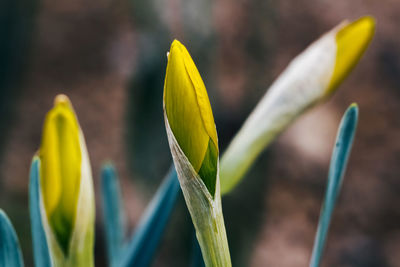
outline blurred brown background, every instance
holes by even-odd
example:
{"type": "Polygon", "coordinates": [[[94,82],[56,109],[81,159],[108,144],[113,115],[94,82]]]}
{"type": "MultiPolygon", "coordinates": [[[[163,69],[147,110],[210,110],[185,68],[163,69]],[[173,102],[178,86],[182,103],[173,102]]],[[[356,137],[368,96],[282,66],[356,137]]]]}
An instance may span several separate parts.
{"type": "MultiPolygon", "coordinates": [[[[30,161],[40,143],[42,122],[56,94],[65,93],[71,98],[85,135],[93,170],[96,192],[99,192],[99,173],[101,165],[108,160],[114,162],[121,178],[129,228],[133,229],[171,163],[162,114],[162,94],[166,63],[166,52],[175,37],[185,44],[193,56],[207,87],[215,116],[222,151],[271,83],[292,59],[313,41],[344,19],[355,19],[367,13],[377,18],[377,32],[370,47],[357,67],[329,102],[309,112],[288,129],[257,161],[245,180],[232,194],[223,199],[225,221],[234,266],[308,266],[320,208],[325,188],[329,159],[340,117],[351,102],[358,102],[360,109],[359,126],[340,198],[334,214],[322,266],[400,266],[400,210],[398,206],[400,199],[400,160],[400,40],[398,26],[400,22],[400,2],[394,0],[282,1],[241,0],[237,1],[161,0],[60,0],[3,0],[0,5],[0,206],[10,215],[20,239],[26,266],[33,266],[32,259],[27,193],[30,161]]],[[[181,198],[153,266],[189,266],[192,231],[184,203],[181,198]]],[[[102,230],[100,198],[97,193],[96,266],[106,266],[102,230]]]]}

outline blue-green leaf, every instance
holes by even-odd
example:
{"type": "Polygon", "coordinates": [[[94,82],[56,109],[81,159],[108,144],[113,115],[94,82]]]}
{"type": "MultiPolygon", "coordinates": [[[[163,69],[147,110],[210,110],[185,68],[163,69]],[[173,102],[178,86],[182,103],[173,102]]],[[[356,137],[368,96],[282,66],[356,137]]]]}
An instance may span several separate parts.
{"type": "Polygon", "coordinates": [[[356,130],[358,118],[358,108],[356,104],[352,104],[345,113],[341,121],[336,138],[336,143],[332,154],[328,176],[328,182],[324,202],[321,210],[318,227],[316,235],[312,254],[311,258],[310,267],[318,267],[320,264],[327,235],[332,215],[340,190],[353,141],[356,130]]]}
{"type": "Polygon", "coordinates": [[[180,191],[180,187],[176,172],[174,168],[172,168],[150,203],[146,209],[145,213],[142,217],[136,230],[121,258],[121,263],[119,266],[125,267],[134,266],[139,266],[144,267],[149,266],[159,243],[169,218],[172,211],[175,205],[178,194],[180,191]]]}
{"type": "Polygon", "coordinates": [[[15,267],[23,267],[23,262],[20,248],[16,233],[10,221],[5,213],[0,208],[0,266],[15,267]]]}
{"type": "Polygon", "coordinates": [[[124,221],[125,216],[123,211],[122,204],[119,181],[115,169],[111,164],[108,164],[103,167],[101,174],[102,181],[103,211],[103,218],[105,230],[107,252],[110,266],[117,266],[123,243],[125,232],[126,231],[124,221]]]}
{"type": "Polygon", "coordinates": [[[32,162],[30,172],[29,199],[30,216],[31,224],[32,237],[34,257],[35,266],[40,267],[48,267],[52,266],[47,242],[44,228],[42,222],[41,216],[40,201],[40,178],[39,166],[40,162],[39,158],[35,156],[32,162]]]}

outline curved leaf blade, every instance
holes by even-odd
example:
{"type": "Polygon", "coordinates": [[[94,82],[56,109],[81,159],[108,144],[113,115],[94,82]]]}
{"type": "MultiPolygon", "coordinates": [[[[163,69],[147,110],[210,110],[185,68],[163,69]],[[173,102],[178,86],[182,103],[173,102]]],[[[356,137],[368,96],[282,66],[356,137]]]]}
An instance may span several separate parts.
{"type": "Polygon", "coordinates": [[[321,211],[311,259],[310,263],[310,267],[319,267],[322,256],[332,215],[340,190],[354,138],[356,131],[358,116],[358,108],[356,104],[352,104],[347,110],[343,116],[337,134],[335,146],[332,154],[328,176],[328,182],[323,205],[321,211]]]}
{"type": "Polygon", "coordinates": [[[123,243],[126,228],[124,222],[125,215],[123,210],[119,183],[118,180],[117,174],[114,168],[111,164],[106,164],[102,169],[101,175],[103,206],[103,218],[105,230],[107,252],[110,266],[116,266],[119,259],[120,253],[123,243]]]}
{"type": "Polygon", "coordinates": [[[149,266],[153,258],[153,256],[157,248],[176,202],[177,196],[180,191],[180,187],[176,172],[172,167],[169,173],[153,198],[151,202],[147,207],[145,213],[141,219],[133,237],[125,249],[120,262],[119,266],[123,267],[136,266],[149,266]]]}
{"type": "Polygon", "coordinates": [[[23,267],[23,262],[20,248],[17,236],[15,231],[10,221],[4,211],[0,209],[0,266],[15,267],[23,267]]]}
{"type": "Polygon", "coordinates": [[[32,237],[34,257],[35,266],[42,267],[48,267],[52,266],[51,262],[51,258],[46,238],[44,227],[42,223],[41,215],[41,211],[40,204],[41,206],[40,195],[40,178],[39,166],[40,162],[39,158],[35,156],[32,161],[30,172],[29,199],[29,203],[31,226],[32,237]]]}

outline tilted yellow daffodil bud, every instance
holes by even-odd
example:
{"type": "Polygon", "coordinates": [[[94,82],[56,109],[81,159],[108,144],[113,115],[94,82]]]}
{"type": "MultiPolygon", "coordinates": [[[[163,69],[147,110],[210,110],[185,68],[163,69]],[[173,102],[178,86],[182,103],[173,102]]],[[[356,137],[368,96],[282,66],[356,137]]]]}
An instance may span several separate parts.
{"type": "Polygon", "coordinates": [[[231,267],[231,262],[222,212],[219,179],[219,172],[218,143],[216,130],[211,108],[205,86],[193,61],[185,47],[179,42],[175,40],[172,44],[169,54],[164,89],[164,116],[169,144],[182,191],[196,231],[196,235],[201,248],[206,267],[217,266],[231,267]]]}
{"type": "Polygon", "coordinates": [[[191,57],[186,49],[179,41],[175,40],[171,46],[166,74],[164,89],[164,101],[166,114],[172,131],[180,147],[192,165],[194,169],[200,176],[209,190],[211,195],[214,196],[217,171],[218,153],[218,140],[213,116],[206,89],[201,77],[191,57]]]}
{"type": "Polygon", "coordinates": [[[45,216],[42,215],[46,234],[55,266],[93,266],[94,209],[94,199],[91,170],[84,139],[75,114],[69,99],[64,95],[58,95],[55,100],[54,106],[48,113],[44,122],[42,139],[39,151],[40,167],[40,183],[45,216]]]}
{"type": "Polygon", "coordinates": [[[300,115],[311,107],[332,95],[338,86],[352,70],[360,58],[370,42],[374,33],[375,23],[373,17],[365,16],[351,23],[344,22],[325,34],[294,59],[270,87],[267,92],[247,119],[224,153],[221,159],[220,175],[221,181],[221,193],[226,194],[234,188],[244,176],[249,168],[260,153],[269,144],[300,115]]]}

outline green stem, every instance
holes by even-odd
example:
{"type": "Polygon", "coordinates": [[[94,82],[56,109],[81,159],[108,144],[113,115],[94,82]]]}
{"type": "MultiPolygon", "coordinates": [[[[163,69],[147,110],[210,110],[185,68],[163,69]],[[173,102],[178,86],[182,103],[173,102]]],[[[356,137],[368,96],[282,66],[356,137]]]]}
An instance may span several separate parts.
{"type": "MultiPolygon", "coordinates": [[[[190,213],[196,232],[196,236],[199,242],[203,257],[206,267],[231,267],[231,263],[229,250],[222,211],[221,200],[219,176],[219,171],[217,171],[216,179],[216,186],[214,196],[211,195],[203,181],[197,172],[196,172],[177,142],[169,126],[167,117],[165,120],[166,124],[167,134],[169,140],[170,148],[173,159],[186,204],[190,213]]],[[[217,164],[217,170],[219,169],[219,161],[217,164]]]]}

